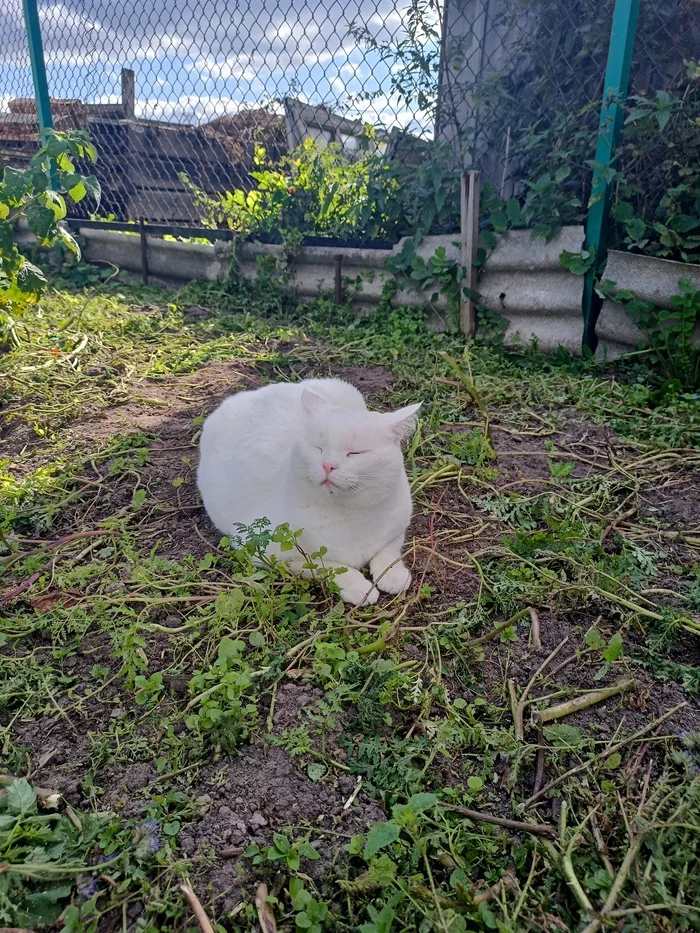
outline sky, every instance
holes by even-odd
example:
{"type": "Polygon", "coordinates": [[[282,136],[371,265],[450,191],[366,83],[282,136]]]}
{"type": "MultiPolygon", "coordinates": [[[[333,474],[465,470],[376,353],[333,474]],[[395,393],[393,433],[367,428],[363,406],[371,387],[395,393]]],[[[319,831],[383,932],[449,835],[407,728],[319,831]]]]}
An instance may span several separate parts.
{"type": "MultiPolygon", "coordinates": [[[[351,36],[350,23],[363,26],[381,42],[399,42],[404,35],[402,25],[407,0],[191,0],[65,0],[58,2],[38,0],[50,95],[107,103],[120,100],[120,67],[134,68],[136,74],[137,116],[197,124],[288,95],[316,104],[325,103],[335,109],[387,127],[397,126],[419,133],[430,133],[430,121],[390,93],[391,65],[351,36]],[[358,95],[370,93],[371,100],[357,100],[358,95]]],[[[33,95],[26,40],[22,23],[21,0],[0,0],[0,108],[4,109],[9,98],[33,95]]]]}

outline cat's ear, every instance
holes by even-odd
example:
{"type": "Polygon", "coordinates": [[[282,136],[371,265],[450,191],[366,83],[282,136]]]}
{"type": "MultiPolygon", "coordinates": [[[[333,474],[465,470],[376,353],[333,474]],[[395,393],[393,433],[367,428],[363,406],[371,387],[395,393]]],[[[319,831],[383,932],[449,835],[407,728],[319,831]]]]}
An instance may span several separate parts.
{"type": "Polygon", "coordinates": [[[422,403],[418,403],[413,405],[405,407],[384,417],[392,435],[399,443],[410,437],[415,429],[418,415],[422,403]]]}
{"type": "Polygon", "coordinates": [[[310,413],[318,413],[325,409],[328,405],[327,401],[316,393],[306,388],[303,389],[301,398],[302,404],[305,410],[310,413]]]}

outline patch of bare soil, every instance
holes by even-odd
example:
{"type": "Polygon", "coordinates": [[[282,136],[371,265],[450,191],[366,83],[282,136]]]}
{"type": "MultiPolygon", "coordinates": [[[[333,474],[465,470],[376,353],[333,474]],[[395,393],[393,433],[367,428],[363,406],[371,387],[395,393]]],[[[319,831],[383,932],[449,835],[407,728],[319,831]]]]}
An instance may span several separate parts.
{"type": "MultiPolygon", "coordinates": [[[[135,488],[147,491],[140,546],[146,551],[158,544],[159,556],[178,559],[215,549],[219,536],[204,514],[195,489],[198,430],[195,419],[208,415],[227,394],[261,384],[258,372],[240,363],[213,363],[188,376],[139,383],[125,404],[94,412],[69,427],[72,443],[83,451],[118,434],[142,431],[150,437],[147,460],[136,471],[112,472],[114,460],[94,465],[79,502],[69,508],[51,534],[92,528],[130,506],[135,488]]],[[[306,869],[318,877],[341,855],[350,837],[386,817],[382,806],[361,792],[350,805],[357,778],[341,771],[315,782],[308,776],[308,757],[295,757],[260,737],[235,756],[224,755],[201,769],[188,791],[199,812],[184,822],[176,838],[183,854],[207,865],[197,884],[203,898],[214,898],[217,910],[235,908],[250,881],[240,857],[249,844],[270,845],[274,833],[291,824],[308,831],[321,859],[306,869]]],[[[158,731],[153,719],[140,719],[139,732],[143,742],[136,760],[101,767],[94,759],[100,736],[115,732],[121,718],[140,715],[133,701],[125,701],[114,684],[69,718],[53,707],[37,721],[17,724],[17,739],[28,749],[37,782],[57,787],[74,805],[91,806],[85,775],[94,764],[94,784],[105,791],[101,803],[129,815],[139,815],[161,780],[150,747],[158,731]]],[[[476,502],[484,487],[448,482],[427,487],[418,497],[406,547],[416,586],[427,585],[431,595],[418,601],[407,621],[417,624],[441,610],[474,600],[482,583],[473,556],[496,546],[505,526],[476,502]]],[[[574,478],[603,477],[610,468],[609,451],[620,453],[620,444],[603,428],[571,420],[559,434],[520,437],[494,427],[496,490],[532,495],[546,491],[553,478],[550,461],[557,462],[574,452],[574,478]],[[553,442],[562,455],[554,456],[545,441],[553,442]]],[[[529,647],[525,625],[517,642],[493,641],[484,646],[483,691],[501,699],[508,678],[521,693],[553,650],[560,648],[554,666],[585,651],[584,633],[596,622],[605,635],[615,630],[615,621],[584,600],[576,613],[540,612],[541,648],[529,647]]],[[[660,683],[635,668],[633,689],[568,718],[566,723],[592,729],[602,741],[640,727],[687,699],[676,683],[660,683]]],[[[686,528],[697,522],[698,478],[679,475],[665,489],[642,491],[639,507],[686,528]]],[[[281,681],[272,725],[275,737],[307,721],[303,713],[321,697],[318,689],[281,681]]],[[[116,673],[113,646],[105,635],[86,637],[74,658],[67,659],[63,674],[77,686],[96,663],[116,673]]],[[[381,404],[394,381],[389,369],[334,366],[331,373],[354,383],[374,404],[381,404]]],[[[600,665],[569,663],[554,674],[556,685],[581,690],[610,685],[619,674],[594,679],[600,665]]],[[[166,669],[173,659],[167,633],[150,635],[146,650],[152,670],[166,669]]],[[[664,724],[664,730],[700,729],[700,711],[690,703],[664,724]]],[[[169,678],[162,711],[186,698],[188,670],[169,678]]],[[[444,674],[452,695],[473,699],[473,691],[462,687],[446,656],[444,674]]],[[[349,727],[350,715],[342,713],[328,736],[333,755],[342,756],[333,739],[349,727]]],[[[460,762],[435,761],[432,769],[449,783],[459,770],[460,762]]],[[[21,474],[22,458],[10,433],[11,468],[21,474]]],[[[159,618],[160,624],[176,626],[181,619],[176,615],[159,618]]],[[[549,801],[540,817],[555,818],[549,801]]],[[[545,692],[539,681],[533,687],[533,697],[545,692]]],[[[501,763],[505,782],[510,763],[501,763]]],[[[528,768],[522,780],[534,781],[528,768]]]]}
{"type": "MultiPolygon", "coordinates": [[[[64,426],[63,449],[72,455],[84,455],[115,436],[138,432],[157,435],[164,441],[189,439],[198,433],[191,423],[195,417],[207,414],[228,395],[240,390],[257,388],[262,383],[254,368],[239,361],[210,363],[190,374],[183,376],[136,380],[121,388],[116,399],[108,395],[87,408],[82,417],[64,426]]],[[[49,439],[38,438],[29,425],[19,420],[13,420],[0,427],[0,455],[8,461],[6,469],[19,479],[55,457],[49,439]]]]}
{"type": "Polygon", "coordinates": [[[346,381],[357,388],[371,405],[376,405],[384,400],[386,393],[392,389],[396,381],[392,371],[386,368],[375,366],[342,366],[338,364],[331,364],[329,368],[329,375],[346,381]]]}

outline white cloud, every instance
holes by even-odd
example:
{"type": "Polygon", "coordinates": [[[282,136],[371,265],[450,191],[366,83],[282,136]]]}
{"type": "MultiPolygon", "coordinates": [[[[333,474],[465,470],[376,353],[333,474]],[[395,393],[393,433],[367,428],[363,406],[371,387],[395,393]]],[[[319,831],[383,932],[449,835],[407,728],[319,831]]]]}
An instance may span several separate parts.
{"type": "Polygon", "coordinates": [[[380,28],[396,30],[400,28],[402,24],[403,18],[402,14],[395,10],[393,10],[383,15],[378,12],[373,15],[370,19],[370,24],[371,24],[380,28]]]}
{"type": "Polygon", "coordinates": [[[187,65],[187,70],[208,78],[228,80],[232,78],[253,81],[257,76],[258,72],[249,66],[250,59],[242,54],[234,58],[218,60],[207,57],[200,58],[194,63],[187,65]]]}
{"type": "Polygon", "coordinates": [[[368,101],[354,101],[347,111],[347,115],[361,120],[366,123],[377,124],[388,128],[395,127],[408,131],[417,135],[428,135],[432,130],[432,123],[428,120],[407,107],[396,95],[378,94],[368,101]]]}
{"type": "MultiPolygon", "coordinates": [[[[381,118],[388,125],[410,125],[419,117],[390,95],[390,69],[350,33],[349,24],[364,28],[380,42],[394,42],[401,39],[408,0],[275,0],[274,4],[260,0],[153,0],[145,3],[127,0],[122,5],[109,0],[39,0],[51,95],[89,100],[119,99],[119,68],[128,66],[136,71],[137,94],[144,117],[196,121],[242,106],[252,107],[274,97],[303,95],[313,104],[327,103],[341,113],[351,103],[353,112],[365,119],[381,118]],[[382,95],[371,102],[353,101],[362,91],[382,95]]],[[[16,96],[15,87],[31,86],[19,1],[13,0],[10,10],[5,3],[0,11],[0,64],[9,65],[13,72],[0,73],[0,95],[16,96]]]]}
{"type": "Polygon", "coordinates": [[[62,31],[80,30],[81,33],[87,32],[100,32],[102,28],[99,22],[84,16],[61,3],[42,7],[39,11],[39,17],[43,30],[51,31],[58,28],[62,31]]]}
{"type": "Polygon", "coordinates": [[[175,100],[163,100],[158,98],[142,99],[137,99],[135,103],[135,111],[137,116],[144,119],[174,122],[201,123],[209,121],[217,117],[236,114],[241,108],[241,102],[232,98],[203,96],[199,95],[183,95],[175,100]]]}

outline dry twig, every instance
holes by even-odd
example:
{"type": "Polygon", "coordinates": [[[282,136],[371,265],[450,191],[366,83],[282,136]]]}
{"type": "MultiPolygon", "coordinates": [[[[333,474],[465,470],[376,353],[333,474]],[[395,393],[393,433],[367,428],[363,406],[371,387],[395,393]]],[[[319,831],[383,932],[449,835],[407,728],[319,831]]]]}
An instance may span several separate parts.
{"type": "Polygon", "coordinates": [[[531,625],[529,642],[531,646],[537,649],[541,649],[542,647],[540,625],[540,618],[537,610],[532,607],[527,607],[531,618],[531,625]]]}
{"type": "Polygon", "coordinates": [[[606,749],[594,758],[571,769],[549,783],[525,802],[525,806],[531,805],[551,790],[570,778],[585,771],[595,764],[601,762],[628,745],[642,738],[661,723],[688,705],[684,702],[669,710],[660,717],[642,728],[629,737],[606,749]]]}
{"type": "Polygon", "coordinates": [[[607,688],[587,692],[560,704],[538,711],[536,719],[540,725],[569,715],[592,706],[629,689],[634,685],[634,681],[630,679],[607,688]]]}
{"type": "Polygon", "coordinates": [[[256,890],[255,904],[262,933],[276,933],[277,930],[276,921],[270,905],[267,900],[268,894],[268,889],[265,883],[261,883],[256,890]]]}
{"type": "Polygon", "coordinates": [[[215,933],[213,926],[209,920],[201,903],[191,887],[187,884],[181,884],[180,888],[190,905],[202,933],[215,933]]]}
{"type": "Polygon", "coordinates": [[[504,818],[441,802],[440,805],[443,809],[460,814],[474,821],[490,823],[517,832],[524,832],[541,836],[557,836],[557,831],[554,827],[544,824],[533,824],[504,818]]]}

